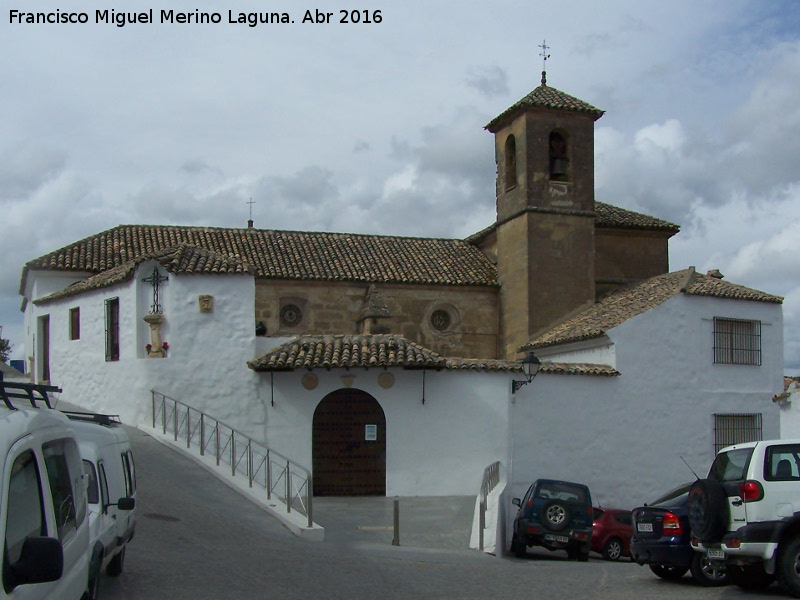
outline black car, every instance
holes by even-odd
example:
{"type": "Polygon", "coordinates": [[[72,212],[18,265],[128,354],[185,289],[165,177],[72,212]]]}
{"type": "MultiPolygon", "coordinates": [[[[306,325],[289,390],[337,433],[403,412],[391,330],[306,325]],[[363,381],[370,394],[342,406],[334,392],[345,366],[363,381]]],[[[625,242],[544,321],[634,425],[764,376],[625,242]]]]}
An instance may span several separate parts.
{"type": "Polygon", "coordinates": [[[527,546],[541,546],[551,550],[566,550],[569,558],[584,561],[588,560],[593,527],[591,495],[586,485],[557,480],[541,479],[533,482],[522,499],[515,498],[511,501],[519,508],[514,524],[511,551],[519,557],[525,556],[527,546]]]}
{"type": "Polygon", "coordinates": [[[692,483],[688,483],[672,490],[650,504],[633,510],[633,529],[631,543],[631,558],[640,565],[647,564],[655,575],[666,580],[678,580],[690,569],[695,582],[705,586],[715,586],[724,585],[728,583],[723,557],[711,557],[695,551],[690,544],[690,528],[688,516],[688,496],[692,483]]]}

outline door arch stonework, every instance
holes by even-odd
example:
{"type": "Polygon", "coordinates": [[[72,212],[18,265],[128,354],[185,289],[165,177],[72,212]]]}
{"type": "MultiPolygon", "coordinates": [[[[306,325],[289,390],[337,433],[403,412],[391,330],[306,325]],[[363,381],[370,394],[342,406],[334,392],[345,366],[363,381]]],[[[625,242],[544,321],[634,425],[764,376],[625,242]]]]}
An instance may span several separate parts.
{"type": "Polygon", "coordinates": [[[312,431],[313,490],[314,496],[329,496],[386,495],[386,423],[383,409],[374,397],[359,389],[346,388],[334,391],[321,400],[314,413],[312,431]]]}

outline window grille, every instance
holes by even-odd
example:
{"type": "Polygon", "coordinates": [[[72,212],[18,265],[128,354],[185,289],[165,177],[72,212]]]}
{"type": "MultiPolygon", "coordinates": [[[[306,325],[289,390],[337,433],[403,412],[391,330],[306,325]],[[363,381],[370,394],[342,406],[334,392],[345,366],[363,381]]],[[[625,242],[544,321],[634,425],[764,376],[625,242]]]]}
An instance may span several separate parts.
{"type": "Polygon", "coordinates": [[[761,322],[754,320],[731,319],[714,317],[714,364],[732,364],[761,366],[761,322]]]}
{"type": "Polygon", "coordinates": [[[762,438],[762,416],[759,412],[754,414],[714,414],[715,427],[714,434],[714,450],[715,454],[723,448],[734,444],[755,441],[760,441],[762,438]]]}
{"type": "Polygon", "coordinates": [[[105,299],[105,347],[106,361],[115,361],[119,360],[119,298],[105,299]]]}

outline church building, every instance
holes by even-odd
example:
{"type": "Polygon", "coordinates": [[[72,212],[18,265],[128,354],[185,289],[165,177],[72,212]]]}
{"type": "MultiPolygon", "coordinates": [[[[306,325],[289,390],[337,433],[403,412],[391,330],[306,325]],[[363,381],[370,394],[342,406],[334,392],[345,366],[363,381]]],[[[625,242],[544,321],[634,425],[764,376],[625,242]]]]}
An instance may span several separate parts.
{"type": "Polygon", "coordinates": [[[495,222],[464,240],[259,229],[162,225],[119,225],[32,260],[23,267],[20,289],[26,326],[26,346],[33,378],[63,387],[65,399],[87,408],[120,414],[126,423],[147,423],[153,390],[203,410],[313,470],[315,495],[476,495],[485,466],[500,461],[510,496],[518,496],[537,476],[584,482],[603,505],[635,506],[691,477],[681,458],[700,472],[707,468],[719,446],[737,440],[778,437],[778,411],[771,399],[782,390],[782,298],[727,282],[718,271],[702,274],[689,267],[669,273],[668,243],[680,231],[676,224],[596,201],[594,175],[594,123],[604,112],[544,82],[485,126],[494,137],[497,173],[495,222]],[[535,379],[522,374],[523,359],[542,363],[535,379]]]}

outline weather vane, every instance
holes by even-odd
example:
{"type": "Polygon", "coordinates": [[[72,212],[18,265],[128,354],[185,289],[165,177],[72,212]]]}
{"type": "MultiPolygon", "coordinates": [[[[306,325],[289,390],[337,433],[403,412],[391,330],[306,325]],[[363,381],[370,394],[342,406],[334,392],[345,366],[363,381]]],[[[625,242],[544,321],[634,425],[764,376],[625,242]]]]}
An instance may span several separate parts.
{"type": "Polygon", "coordinates": [[[544,39],[542,44],[537,46],[543,50],[539,55],[543,58],[542,79],[541,81],[542,85],[546,85],[546,60],[550,58],[550,54],[547,51],[551,48],[546,45],[546,41],[544,39]]]}

